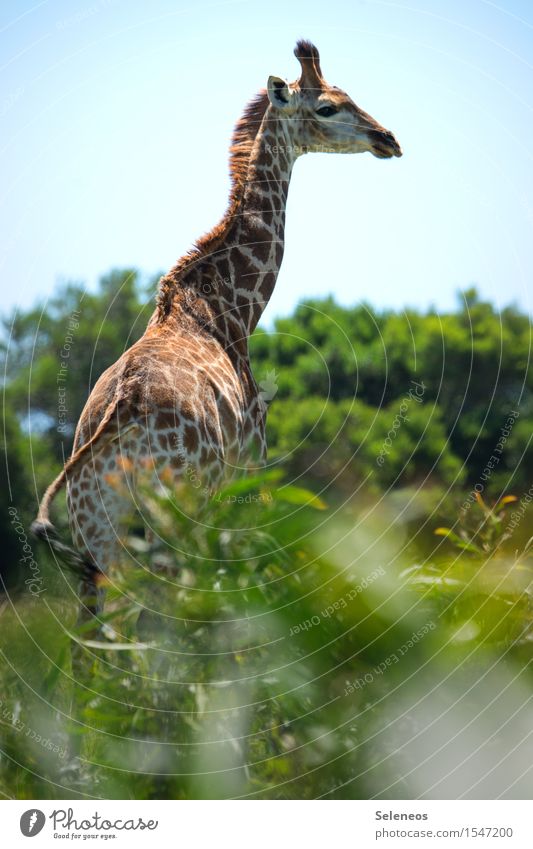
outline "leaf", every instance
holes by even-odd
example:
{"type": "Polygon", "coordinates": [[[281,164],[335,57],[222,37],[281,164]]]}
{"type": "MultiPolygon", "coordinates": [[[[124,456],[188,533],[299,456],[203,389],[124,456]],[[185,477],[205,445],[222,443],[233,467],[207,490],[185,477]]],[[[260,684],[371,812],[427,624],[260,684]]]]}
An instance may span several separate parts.
{"type": "Polygon", "coordinates": [[[218,500],[222,501],[226,500],[227,496],[234,495],[239,495],[242,493],[247,493],[257,488],[265,486],[270,483],[274,483],[280,480],[283,474],[281,470],[277,469],[272,470],[258,475],[245,477],[232,482],[220,490],[218,500]]]}
{"type": "Polygon", "coordinates": [[[482,509],[484,511],[486,515],[490,515],[492,512],[490,509],[486,504],[480,493],[476,491],[475,493],[475,497],[478,504],[482,509]]]}
{"type": "Polygon", "coordinates": [[[413,586],[420,585],[425,585],[439,587],[446,589],[450,589],[458,587],[465,587],[464,581],[456,578],[452,578],[444,575],[437,575],[419,574],[411,579],[409,583],[413,586]]]}
{"type": "Polygon", "coordinates": [[[74,634],[70,632],[67,632],[71,638],[73,640],[80,645],[91,648],[116,651],[122,651],[126,650],[131,651],[136,651],[149,649],[154,647],[147,643],[141,643],[137,642],[125,643],[108,642],[96,640],[85,640],[78,637],[74,634]]]}
{"type": "Polygon", "coordinates": [[[319,510],[323,510],[327,509],[327,504],[319,497],[310,491],[304,488],[289,485],[276,490],[276,497],[280,500],[292,504],[309,506],[319,510]]]}
{"type": "Polygon", "coordinates": [[[63,673],[63,668],[66,657],[69,650],[69,646],[67,643],[61,648],[56,661],[52,665],[49,672],[44,679],[44,689],[46,693],[51,693],[55,685],[59,675],[63,673]]]}
{"type": "Polygon", "coordinates": [[[496,511],[507,504],[515,502],[518,500],[517,496],[511,495],[507,495],[500,499],[497,503],[495,507],[496,511]]]}
{"type": "Polygon", "coordinates": [[[478,554],[482,554],[484,552],[481,548],[470,542],[462,541],[457,542],[458,547],[466,551],[470,551],[470,552],[478,554]]]}
{"type": "MultiPolygon", "coordinates": [[[[447,538],[460,549],[474,553],[482,553],[481,549],[473,544],[468,538],[463,539],[449,528],[444,527],[440,527],[434,530],[434,534],[438,536],[442,536],[447,538]]],[[[460,533],[466,536],[466,532],[462,531],[460,533]]]]}

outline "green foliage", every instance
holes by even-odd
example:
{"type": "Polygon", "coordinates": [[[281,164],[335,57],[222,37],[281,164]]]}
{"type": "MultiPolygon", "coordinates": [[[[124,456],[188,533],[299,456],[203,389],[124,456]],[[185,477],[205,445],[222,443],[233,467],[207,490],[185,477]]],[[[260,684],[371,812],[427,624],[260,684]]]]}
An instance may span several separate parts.
{"type": "Polygon", "coordinates": [[[272,332],[258,332],[250,342],[254,367],[258,376],[274,368],[278,376],[278,393],[270,408],[268,424],[271,450],[280,455],[292,449],[291,472],[305,475],[313,485],[320,484],[324,445],[330,443],[347,417],[348,403],[356,402],[349,415],[350,435],[340,433],[339,457],[354,457],[354,484],[371,476],[380,487],[413,479],[424,480],[428,474],[432,482],[475,484],[499,441],[506,420],[513,409],[521,414],[506,443],[505,453],[489,482],[494,491],[524,487],[533,476],[533,453],[528,422],[533,412],[533,373],[530,366],[531,326],[528,316],[511,306],[499,312],[479,299],[474,289],[465,292],[459,309],[454,313],[379,312],[365,304],[343,309],[331,299],[302,301],[291,318],[275,320],[272,332]],[[379,475],[374,472],[382,435],[388,433],[401,402],[412,387],[415,380],[425,387],[420,404],[411,404],[407,415],[410,422],[398,430],[395,448],[379,475]],[[409,458],[409,469],[402,469],[400,457],[409,458]],[[295,439],[305,439],[299,451],[295,439]]]}
{"type": "MultiPolygon", "coordinates": [[[[83,798],[87,793],[106,798],[369,798],[417,798],[421,791],[418,776],[411,773],[409,742],[437,719],[448,696],[469,688],[467,706],[483,734],[487,705],[484,677],[504,653],[502,674],[527,676],[532,621],[530,603],[531,557],[488,559],[466,550],[445,565],[438,558],[413,567],[402,513],[410,498],[405,491],[402,505],[381,499],[360,513],[329,511],[310,493],[289,486],[272,474],[226,488],[205,507],[187,490],[157,494],[148,485],[143,492],[143,508],[156,537],[151,545],[135,537],[124,541],[129,554],[108,580],[105,633],[96,639],[75,625],[74,586],[58,570],[46,569],[43,594],[37,599],[26,593],[2,613],[2,717],[4,745],[0,761],[0,790],[18,798],[83,798]],[[411,707],[409,733],[400,745],[403,712],[421,687],[426,695],[428,716],[411,707]],[[75,640],[88,674],[73,684],[68,647],[75,640]],[[68,756],[69,733],[81,746],[81,760],[68,756]],[[438,691],[442,680],[447,682],[446,696],[438,691]]],[[[462,744],[461,757],[472,757],[467,770],[471,784],[486,774],[485,760],[476,761],[476,735],[462,744]]],[[[464,717],[453,713],[447,717],[446,735],[461,735],[464,717]]],[[[498,779],[501,791],[516,767],[511,757],[498,779]]],[[[445,778],[450,768],[449,757],[433,774],[445,778]]],[[[502,729],[503,746],[513,740],[510,730],[502,729]]],[[[510,683],[510,697],[518,698],[519,685],[510,683]]]]}
{"type": "Polygon", "coordinates": [[[463,481],[465,476],[459,459],[448,450],[445,425],[439,408],[412,402],[404,418],[400,418],[403,397],[379,409],[358,401],[344,400],[334,404],[321,397],[309,397],[298,402],[298,416],[293,415],[294,405],[290,400],[281,400],[272,404],[269,414],[268,425],[274,447],[270,455],[278,460],[296,477],[303,473],[316,484],[351,492],[361,482],[375,489],[384,489],[395,485],[444,483],[448,485],[463,481]]]}

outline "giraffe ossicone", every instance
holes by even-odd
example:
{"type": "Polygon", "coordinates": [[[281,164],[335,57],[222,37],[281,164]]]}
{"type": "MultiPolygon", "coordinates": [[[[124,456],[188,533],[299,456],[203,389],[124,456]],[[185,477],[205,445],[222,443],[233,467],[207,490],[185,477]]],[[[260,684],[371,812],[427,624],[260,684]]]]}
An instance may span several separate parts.
{"type": "Polygon", "coordinates": [[[356,105],[344,91],[324,81],[317,47],[302,39],[294,50],[302,68],[299,79],[291,83],[271,75],[265,88],[248,104],[234,131],[230,153],[231,191],[226,215],[161,279],[155,310],[143,336],[100,376],[88,400],[76,429],[73,452],[60,475],[45,492],[33,530],[64,551],[67,547],[55,540],[48,513],[53,498],[65,484],[71,529],[79,563],[86,567],[83,595],[86,612],[96,612],[95,589],[98,579],[120,556],[123,517],[128,514],[128,502],[135,504],[135,484],[138,473],[150,463],[156,474],[164,469],[177,485],[184,478],[185,469],[197,469],[212,492],[225,478],[238,474],[251,464],[265,461],[265,411],[274,387],[258,388],[249,365],[248,342],[272,294],[283,257],[286,200],[293,166],[299,156],[309,152],[358,153],[368,151],[380,158],[398,157],[403,153],[394,135],[356,105]],[[124,486],[116,486],[117,476],[124,486]]]}

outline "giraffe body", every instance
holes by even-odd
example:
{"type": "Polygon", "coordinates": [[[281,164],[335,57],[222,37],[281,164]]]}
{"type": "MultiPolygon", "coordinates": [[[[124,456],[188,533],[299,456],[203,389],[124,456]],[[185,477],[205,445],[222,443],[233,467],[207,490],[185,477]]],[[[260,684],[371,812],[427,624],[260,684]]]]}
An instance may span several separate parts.
{"type": "Polygon", "coordinates": [[[247,361],[237,353],[229,354],[219,342],[207,333],[200,334],[185,316],[180,327],[154,326],[113,366],[100,377],[80,418],[75,438],[74,451],[87,442],[109,408],[113,408],[112,418],[105,438],[96,444],[89,460],[72,471],[67,484],[67,496],[73,536],[77,549],[88,553],[103,572],[120,556],[121,518],[128,516],[135,501],[136,476],[153,467],[154,482],[165,471],[165,482],[178,484],[187,470],[197,470],[203,492],[213,494],[223,481],[240,473],[254,460],[260,463],[265,455],[263,404],[247,361]]]}
{"type": "Polygon", "coordinates": [[[360,108],[344,92],[323,80],[317,48],[302,40],[294,50],[301,65],[301,77],[293,84],[271,76],[266,89],[250,102],[235,129],[230,161],[232,187],[228,209],[222,220],[162,278],[155,311],[142,338],[99,378],[83,411],[76,431],[73,455],[45,494],[34,529],[50,539],[49,505],[59,488],[66,482],[70,521],[75,545],[84,561],[103,573],[119,557],[122,520],[135,501],[135,478],[141,469],[153,466],[155,481],[163,469],[178,484],[187,468],[195,468],[208,492],[265,457],[265,402],[252,376],[247,344],[273,291],[283,256],[286,200],[293,166],[299,156],[308,152],[372,153],[380,159],[402,155],[396,138],[360,108]]]}

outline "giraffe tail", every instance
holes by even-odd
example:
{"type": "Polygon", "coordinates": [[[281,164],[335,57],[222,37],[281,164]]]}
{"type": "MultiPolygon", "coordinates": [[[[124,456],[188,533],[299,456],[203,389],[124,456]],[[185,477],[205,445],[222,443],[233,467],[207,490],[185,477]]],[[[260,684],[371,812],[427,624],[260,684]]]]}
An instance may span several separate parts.
{"type": "Polygon", "coordinates": [[[87,554],[82,554],[72,547],[60,540],[56,529],[49,518],[49,511],[51,503],[57,493],[66,482],[66,476],[65,467],[47,489],[40,505],[38,515],[31,526],[31,532],[39,539],[47,542],[51,549],[60,557],[62,562],[79,576],[86,580],[88,579],[94,581],[95,574],[100,571],[91,557],[87,554]]]}
{"type": "MultiPolygon", "coordinates": [[[[37,516],[31,526],[31,532],[39,539],[46,541],[68,566],[85,576],[94,576],[100,569],[88,554],[82,554],[60,540],[56,529],[49,517],[51,504],[60,489],[66,484],[69,473],[84,461],[89,452],[93,453],[96,444],[100,442],[106,428],[118,407],[119,399],[118,394],[109,404],[96,430],[90,439],[79,448],[73,454],[65,464],[63,470],[48,487],[41,501],[37,516]]],[[[116,437],[114,433],[107,439],[103,439],[104,443],[116,437]]]]}
{"type": "Polygon", "coordinates": [[[40,503],[37,517],[31,525],[31,530],[34,535],[41,539],[56,538],[56,531],[49,517],[50,505],[58,492],[66,482],[65,466],[60,473],[48,487],[40,503]]]}

